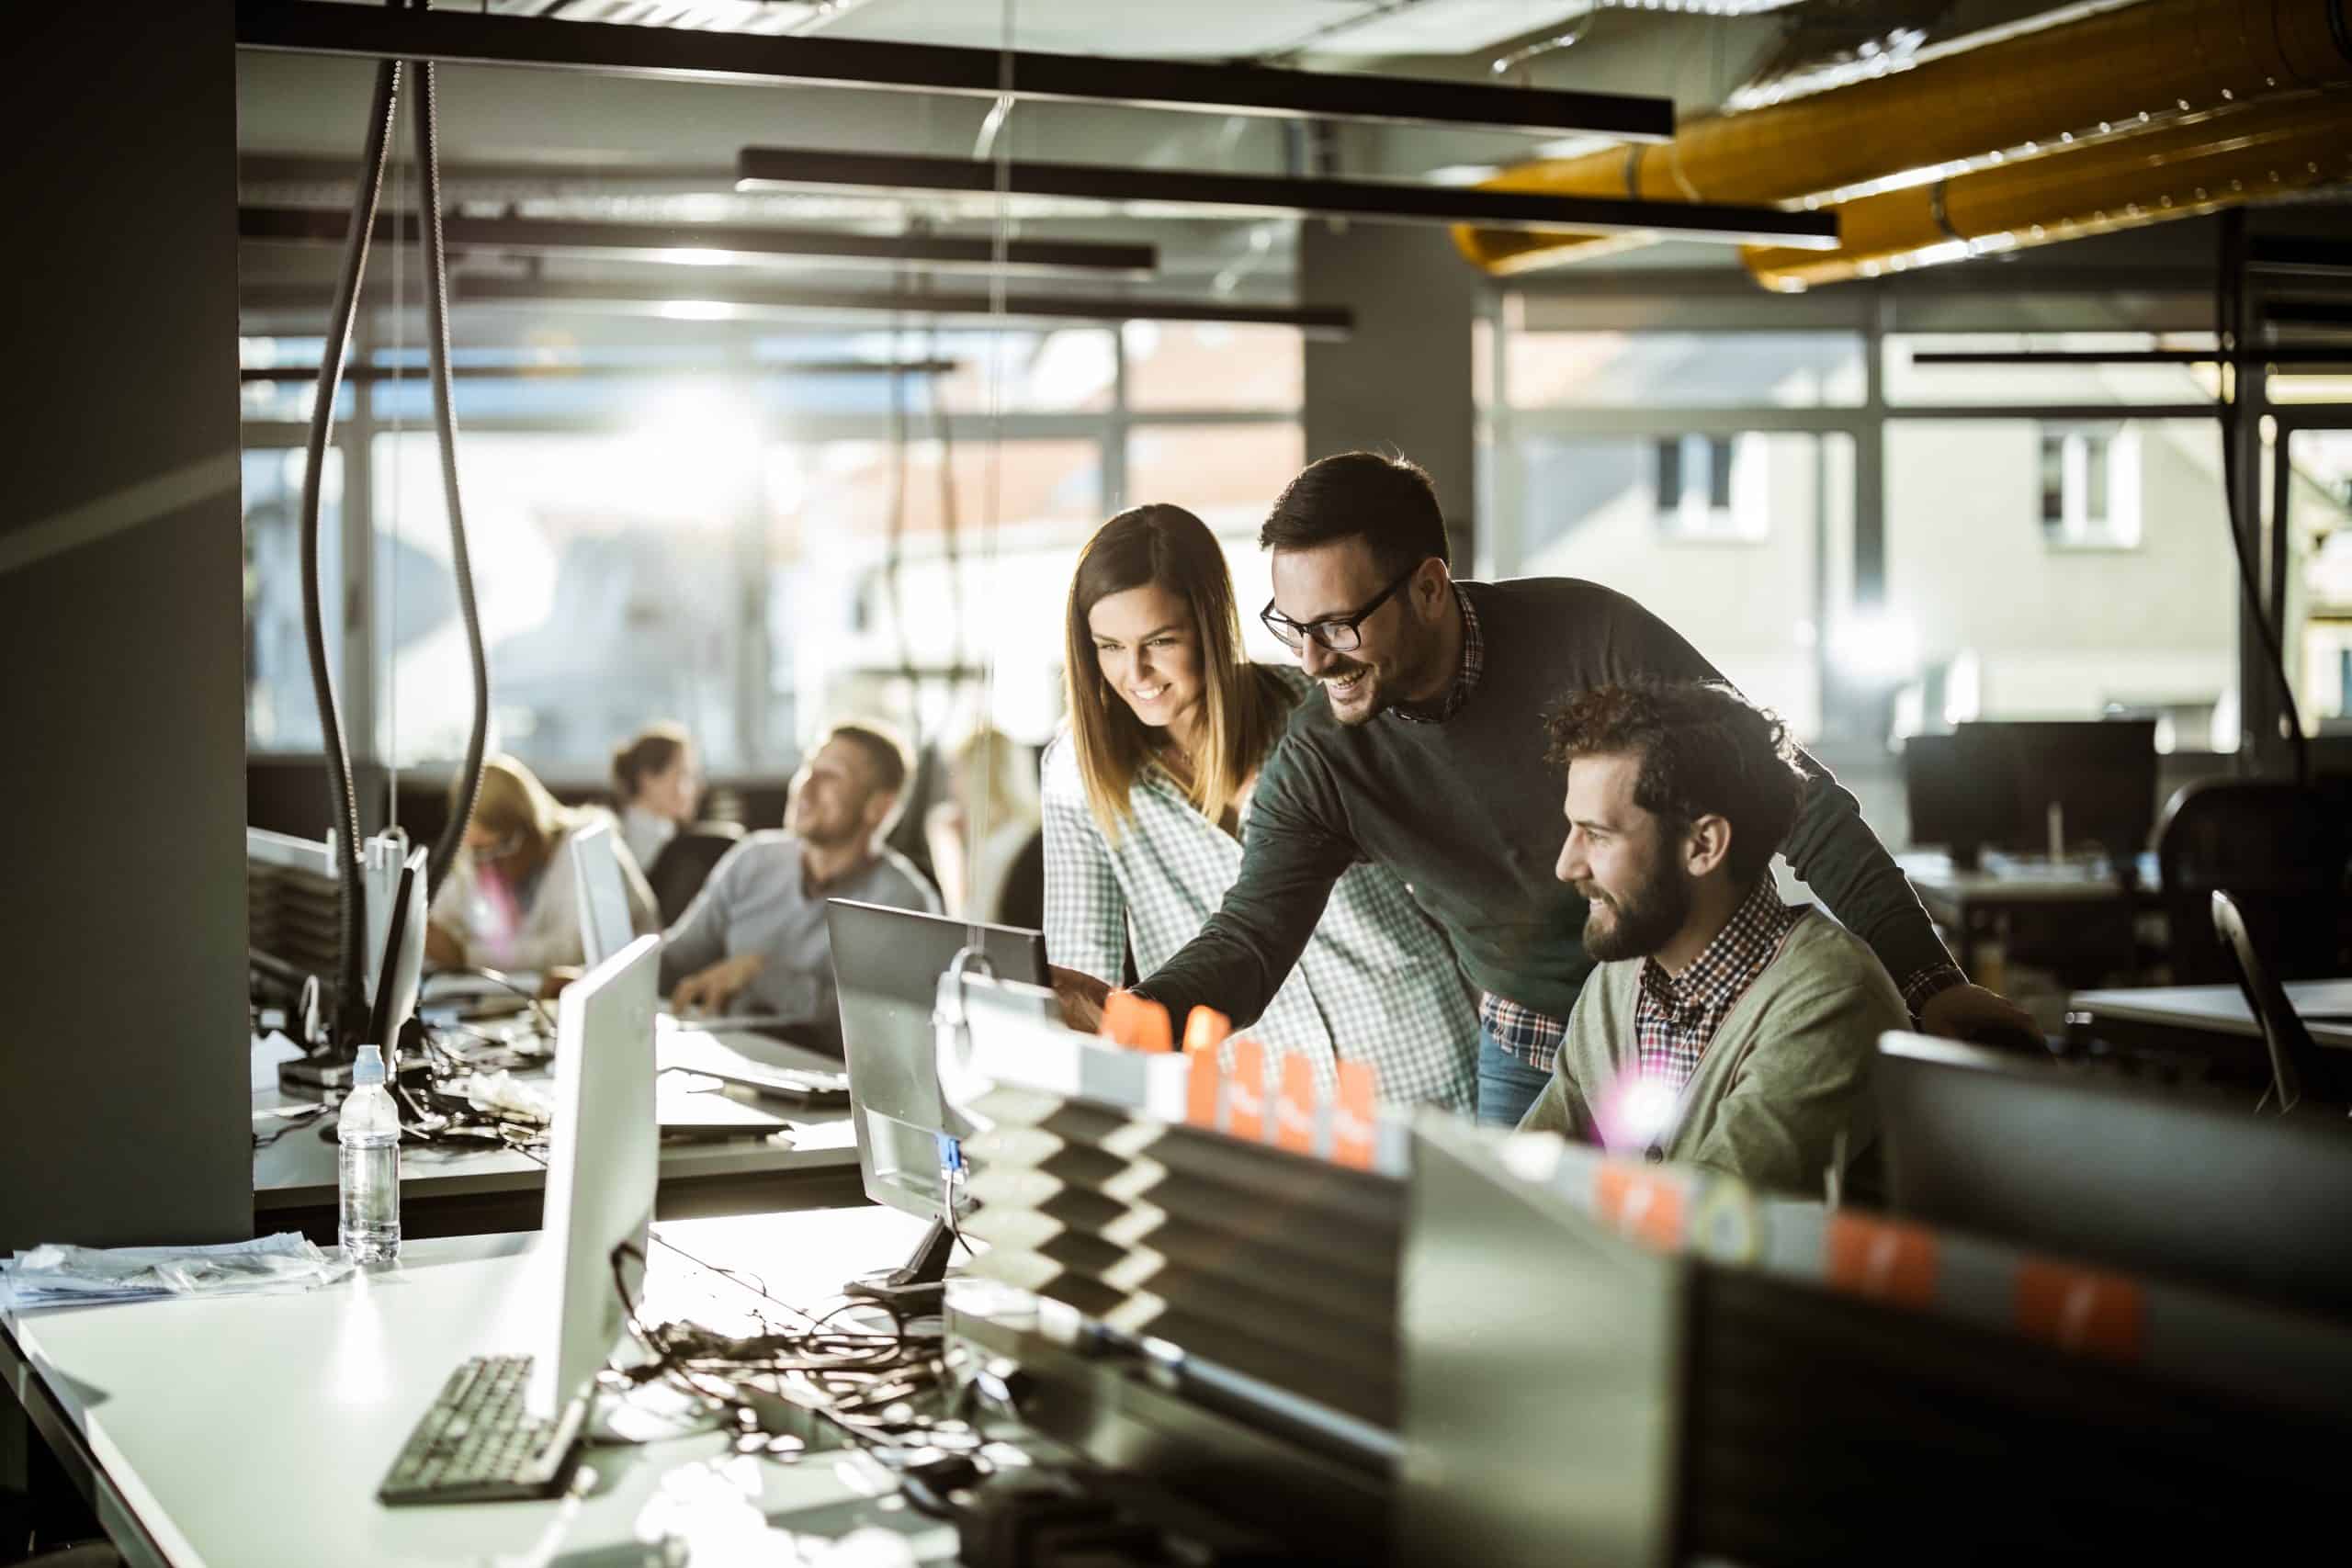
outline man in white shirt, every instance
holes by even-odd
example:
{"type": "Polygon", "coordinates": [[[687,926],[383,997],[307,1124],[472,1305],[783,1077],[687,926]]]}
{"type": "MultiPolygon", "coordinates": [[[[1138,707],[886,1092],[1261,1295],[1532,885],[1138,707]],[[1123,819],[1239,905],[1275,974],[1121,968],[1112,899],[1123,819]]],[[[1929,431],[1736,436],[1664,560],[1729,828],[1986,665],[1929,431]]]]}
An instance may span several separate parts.
{"type": "Polygon", "coordinates": [[[677,1010],[757,1011],[815,1043],[837,1039],[838,1017],[824,908],[833,897],[936,913],[939,902],[915,866],[879,842],[894,820],[910,772],[905,748],[887,731],[868,723],[835,725],[803,766],[792,789],[788,829],[750,834],[720,860],[700,893],[666,935],[661,975],[677,1010]]]}

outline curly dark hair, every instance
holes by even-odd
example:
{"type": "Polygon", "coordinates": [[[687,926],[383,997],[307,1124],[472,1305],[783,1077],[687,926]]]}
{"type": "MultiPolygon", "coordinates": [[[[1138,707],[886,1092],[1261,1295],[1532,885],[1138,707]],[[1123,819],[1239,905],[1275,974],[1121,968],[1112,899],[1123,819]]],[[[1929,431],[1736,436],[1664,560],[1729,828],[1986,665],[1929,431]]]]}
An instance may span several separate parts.
{"type": "Polygon", "coordinates": [[[1723,816],[1734,829],[1726,863],[1735,881],[1745,886],[1760,874],[1794,824],[1809,783],[1784,722],[1767,710],[1759,709],[1725,685],[1698,682],[1638,682],[1591,688],[1570,694],[1547,716],[1548,761],[1564,769],[1577,758],[1636,753],[1642,758],[1634,790],[1634,803],[1681,829],[1706,815],[1723,816]]]}

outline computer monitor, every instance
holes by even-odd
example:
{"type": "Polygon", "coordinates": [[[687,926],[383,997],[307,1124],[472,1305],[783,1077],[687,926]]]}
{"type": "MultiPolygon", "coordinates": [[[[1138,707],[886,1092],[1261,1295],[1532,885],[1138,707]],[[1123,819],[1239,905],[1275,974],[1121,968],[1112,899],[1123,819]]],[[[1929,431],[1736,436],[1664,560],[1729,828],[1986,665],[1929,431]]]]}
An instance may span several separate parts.
{"type": "Polygon", "coordinates": [[[2051,1254],[2341,1314],[2352,1311],[2352,1249],[2343,1243],[2344,1216],[2352,1211],[2352,1134],[2343,1127],[2257,1117],[2251,1100],[2115,1077],[2102,1071],[1890,1031],[1880,1039],[1874,1078],[1893,1212],[1928,1224],[1999,1238],[2051,1254]]]}
{"type": "Polygon", "coordinates": [[[933,1014],[940,977],[959,953],[973,944],[975,931],[997,977],[1044,985],[1048,980],[1043,935],[1040,931],[982,924],[851,900],[829,900],[827,919],[862,1183],[869,1200],[931,1221],[933,1225],[899,1284],[936,1286],[953,1241],[944,1223],[947,1201],[941,1170],[956,1157],[938,1079],[933,1014]]]}
{"type": "Polygon", "coordinates": [[[1982,844],[2001,836],[2007,818],[1989,819],[1984,797],[1961,772],[1958,740],[1952,734],[1917,734],[1905,739],[1901,759],[1911,842],[1916,845],[1937,845],[1948,849],[1955,864],[1964,869],[1975,867],[1982,844]]]}
{"type": "Polygon", "coordinates": [[[658,1179],[654,1043],[661,939],[650,935],[637,939],[560,993],[554,1101],[540,1247],[557,1295],[553,1354],[535,1358],[530,1396],[534,1414],[546,1416],[585,1392],[626,1331],[621,1284],[638,1300],[658,1179]]]}
{"type": "Polygon", "coordinates": [[[616,840],[610,821],[598,820],[573,830],[570,841],[574,863],[578,920],[586,965],[593,968],[624,949],[635,935],[626,886],[616,850],[616,840]]]}
{"type": "Polygon", "coordinates": [[[2052,807],[2060,810],[2065,844],[2097,843],[2127,873],[2148,845],[2156,814],[2157,760],[2154,719],[2083,721],[1969,722],[1958,726],[1952,738],[1955,786],[1981,802],[1962,818],[1963,826],[1973,820],[1985,844],[2018,850],[2041,850],[2049,844],[2052,807]]]}
{"type": "Polygon", "coordinates": [[[405,857],[390,910],[385,941],[370,1009],[368,1041],[382,1047],[387,1063],[395,1062],[400,1032],[414,1013],[422,982],[428,914],[426,895],[429,852],[421,846],[405,857]]]}

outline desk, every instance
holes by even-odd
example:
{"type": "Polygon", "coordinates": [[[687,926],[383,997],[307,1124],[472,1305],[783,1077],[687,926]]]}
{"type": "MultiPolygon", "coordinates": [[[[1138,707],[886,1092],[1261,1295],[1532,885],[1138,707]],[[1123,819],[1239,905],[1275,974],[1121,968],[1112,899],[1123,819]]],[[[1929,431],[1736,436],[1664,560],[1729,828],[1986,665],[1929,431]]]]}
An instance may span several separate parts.
{"type": "MultiPolygon", "coordinates": [[[[2085,1014],[2081,1026],[2086,1032],[2127,1045],[2160,1049],[2227,1047],[2234,1055],[2262,1052],[2260,1032],[2242,992],[2234,985],[2086,990],[2074,994],[2069,1002],[2069,1014],[2085,1014]]],[[[2286,983],[2285,988],[2316,1045],[2352,1051],[2352,977],[2286,983]]]]}
{"type": "MultiPolygon", "coordinates": [[[[695,1561],[753,1561],[760,1523],[829,1537],[870,1525],[904,1534],[922,1562],[953,1560],[956,1532],[897,1504],[888,1476],[863,1456],[818,1453],[792,1466],[727,1457],[724,1438],[707,1434],[589,1453],[597,1483],[582,1500],[384,1509],[373,1493],[416,1418],[459,1359],[535,1345],[533,1310],[545,1311],[527,1235],[455,1238],[411,1245],[394,1269],[307,1294],[164,1302],[0,1315],[0,1369],[129,1560],[141,1568],[267,1568],[273,1564],[640,1562],[638,1539],[663,1517],[724,1534],[695,1561]]],[[[752,1271],[787,1303],[828,1300],[851,1274],[902,1261],[922,1226],[892,1210],[867,1208],[662,1224],[658,1232],[694,1256],[752,1271]]],[[[655,1316],[695,1314],[706,1300],[737,1314],[757,1302],[658,1245],[650,1249],[647,1303],[655,1316]]],[[[795,1561],[786,1543],[769,1536],[762,1561],[795,1561]]]]}
{"type": "MultiPolygon", "coordinates": [[[[666,1219],[861,1203],[853,1127],[846,1109],[786,1111],[788,1130],[772,1137],[665,1144],[662,1151],[658,1215],[666,1219]]],[[[421,1145],[411,1142],[401,1148],[403,1231],[411,1239],[538,1227],[545,1171],[537,1161],[514,1151],[469,1145],[421,1145]]],[[[311,1122],[291,1126],[253,1156],[256,1233],[295,1229],[332,1247],[336,1235],[337,1147],[311,1122]]],[[[839,1062],[796,1046],[731,1031],[719,1036],[729,1047],[772,1065],[839,1071],[839,1062]]],[[[274,1088],[252,1095],[255,1111],[297,1102],[274,1088]]],[[[266,1137],[284,1123],[257,1118],[254,1127],[266,1137]]]]}
{"type": "Polygon", "coordinates": [[[2007,916],[2062,910],[2095,926],[2102,917],[2116,929],[2112,952],[2096,954],[2117,967],[2130,968],[2133,959],[2131,919],[2153,884],[2154,866],[2144,864],[2140,889],[2127,888],[2111,872],[2086,864],[2030,863],[2005,871],[1996,861],[1975,872],[1960,870],[1942,852],[1915,852],[1894,857],[1932,919],[1953,934],[1956,960],[1971,979],[1980,981],[1980,945],[2007,916]]]}

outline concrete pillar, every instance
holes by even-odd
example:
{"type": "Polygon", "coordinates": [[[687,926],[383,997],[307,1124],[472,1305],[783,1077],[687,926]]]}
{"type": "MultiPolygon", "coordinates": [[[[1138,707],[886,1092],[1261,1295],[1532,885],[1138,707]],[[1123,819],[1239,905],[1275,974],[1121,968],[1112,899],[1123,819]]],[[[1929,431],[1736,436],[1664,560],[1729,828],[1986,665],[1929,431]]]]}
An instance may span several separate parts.
{"type": "Polygon", "coordinates": [[[0,771],[0,981],[6,1031],[0,1051],[0,1251],[51,1240],[99,1245],[242,1238],[252,1229],[244,959],[243,615],[238,402],[234,6],[231,0],[187,0],[156,7],[39,6],[12,15],[10,89],[0,96],[0,207],[12,220],[0,266],[6,283],[12,462],[0,498],[0,655],[9,761],[0,771]]]}
{"type": "Polygon", "coordinates": [[[1466,576],[1471,569],[1476,515],[1476,407],[1473,384],[1472,329],[1485,285],[1439,227],[1308,220],[1300,232],[1298,273],[1301,302],[1313,306],[1345,306],[1356,311],[1355,332],[1344,342],[1308,341],[1305,355],[1305,447],[1308,460],[1355,448],[1401,452],[1429,469],[1447,524],[1455,570],[1466,576]]]}

